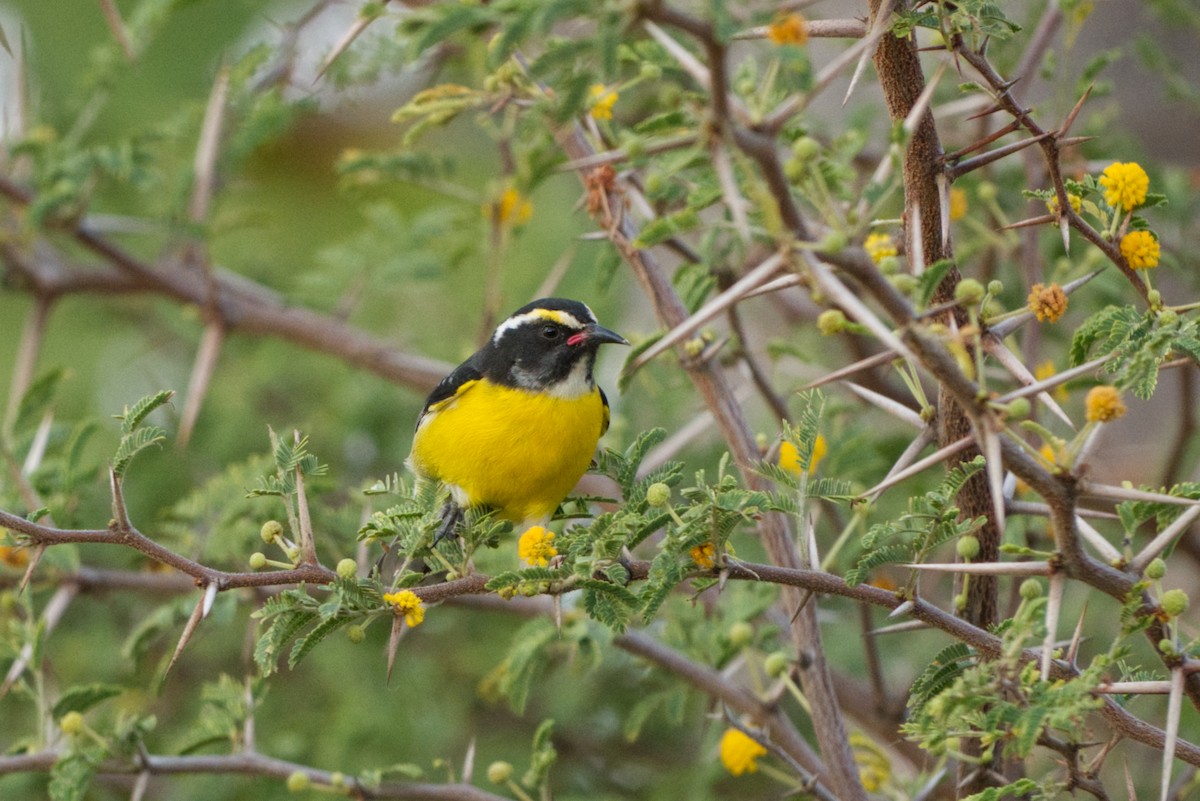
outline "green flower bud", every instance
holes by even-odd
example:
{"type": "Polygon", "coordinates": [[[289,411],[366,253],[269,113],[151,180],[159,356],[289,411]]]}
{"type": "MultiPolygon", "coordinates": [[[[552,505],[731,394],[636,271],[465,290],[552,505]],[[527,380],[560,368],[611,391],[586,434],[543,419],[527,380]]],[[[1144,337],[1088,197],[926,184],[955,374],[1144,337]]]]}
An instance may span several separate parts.
{"type": "Polygon", "coordinates": [[[1160,599],[1160,606],[1164,613],[1172,618],[1177,617],[1184,613],[1187,609],[1189,605],[1189,598],[1185,591],[1178,589],[1172,589],[1163,593],[1160,599]]]}
{"type": "Polygon", "coordinates": [[[955,288],[955,300],[959,305],[970,306],[979,304],[982,300],[986,292],[985,288],[982,283],[975,279],[967,278],[960,281],[955,288]]]}
{"type": "Polygon", "coordinates": [[[288,559],[294,563],[298,562],[299,556],[299,548],[296,546],[288,546],[284,551],[288,559]]]}
{"type": "Polygon", "coordinates": [[[1165,655],[1170,656],[1176,653],[1175,643],[1171,640],[1165,638],[1159,641],[1158,646],[1159,650],[1165,655]]]}
{"type": "Polygon", "coordinates": [[[845,249],[849,243],[849,239],[845,233],[841,231],[831,231],[818,243],[817,248],[820,252],[837,253],[845,249]]]}
{"type": "Polygon", "coordinates": [[[648,504],[653,507],[664,507],[670,502],[671,496],[671,490],[669,486],[661,481],[648,486],[646,497],[648,504]]]}
{"type": "Polygon", "coordinates": [[[502,761],[497,761],[492,763],[488,766],[486,774],[489,781],[494,784],[503,784],[510,780],[513,773],[513,767],[510,763],[502,761]]]}
{"type": "Polygon", "coordinates": [[[787,179],[793,183],[798,183],[804,176],[806,172],[805,162],[792,156],[784,164],[784,172],[787,179]]]}
{"type": "Polygon", "coordinates": [[[1145,570],[1145,576],[1150,579],[1154,580],[1158,580],[1164,577],[1166,570],[1166,566],[1164,560],[1160,558],[1155,558],[1147,566],[1145,570]]]}
{"type": "Polygon", "coordinates": [[[1178,314],[1175,310],[1165,308],[1158,311],[1158,320],[1161,325],[1174,325],[1178,320],[1178,314]]]}
{"type": "Polygon", "coordinates": [[[352,644],[360,644],[365,638],[365,629],[360,625],[354,624],[347,627],[347,637],[352,644]]]}
{"type": "Polygon", "coordinates": [[[1027,578],[1020,586],[1019,591],[1021,598],[1027,601],[1037,600],[1043,593],[1043,588],[1041,582],[1034,578],[1027,578]]]}
{"type": "Polygon", "coordinates": [[[802,162],[806,162],[817,156],[821,150],[821,144],[815,139],[808,136],[803,136],[794,141],[792,147],[792,152],[795,158],[802,162]]]}
{"type": "Polygon", "coordinates": [[[337,563],[336,572],[340,578],[348,580],[357,576],[357,564],[355,560],[350,558],[344,558],[337,563]]]}
{"type": "Polygon", "coordinates": [[[844,312],[839,309],[829,309],[822,312],[818,317],[816,321],[817,327],[821,334],[828,336],[834,335],[844,330],[848,322],[844,312]]]}
{"type": "Polygon", "coordinates": [[[639,75],[643,80],[652,81],[660,79],[662,75],[662,68],[656,64],[647,62],[642,64],[639,71],[639,75]]]}
{"type": "Polygon", "coordinates": [[[260,535],[264,543],[270,544],[283,535],[284,531],[282,524],[278,521],[274,520],[269,520],[261,526],[260,535]]]}
{"type": "Polygon", "coordinates": [[[1162,307],[1162,301],[1161,292],[1156,289],[1150,289],[1147,294],[1147,299],[1150,307],[1156,309],[1162,307]]]}
{"type": "Polygon", "coordinates": [[[330,774],[330,782],[333,787],[341,788],[348,786],[347,780],[345,774],[339,771],[336,771],[330,774]]]}
{"type": "Polygon", "coordinates": [[[688,357],[693,359],[699,356],[703,351],[705,347],[705,341],[700,337],[693,337],[684,342],[683,347],[685,353],[688,357]]]}
{"type": "Polygon", "coordinates": [[[81,713],[77,711],[71,711],[64,715],[60,722],[60,727],[64,734],[73,736],[81,733],[85,727],[84,719],[81,713]]]}
{"type": "Polygon", "coordinates": [[[776,651],[766,657],[764,661],[764,670],[768,676],[773,678],[781,676],[789,670],[790,666],[790,659],[783,651],[776,651]]]}
{"type": "Polygon", "coordinates": [[[294,771],[288,777],[286,783],[287,789],[293,793],[299,793],[308,790],[311,786],[311,777],[302,771],[294,771]]]}
{"type": "Polygon", "coordinates": [[[981,547],[978,538],[969,534],[961,537],[956,544],[956,550],[959,557],[968,562],[978,556],[981,547]]]}
{"type": "Polygon", "coordinates": [[[878,266],[881,273],[887,276],[895,275],[899,273],[901,268],[901,260],[896,256],[886,256],[880,260],[878,266]]]}
{"type": "Polygon", "coordinates": [[[919,280],[914,276],[907,273],[899,273],[889,276],[889,280],[897,290],[904,294],[910,294],[918,288],[919,280]]]}
{"type": "Polygon", "coordinates": [[[261,552],[254,552],[249,558],[249,565],[254,570],[259,570],[265,567],[267,563],[267,556],[261,552]]]}
{"type": "Polygon", "coordinates": [[[992,279],[987,285],[987,290],[990,295],[999,295],[1003,292],[1004,286],[1002,282],[997,279],[992,279]]]}
{"type": "Polygon", "coordinates": [[[515,587],[508,586],[510,587],[503,587],[497,590],[497,595],[504,600],[510,600],[515,597],[516,591],[515,587]]]}
{"type": "Polygon", "coordinates": [[[1019,397],[1010,402],[1007,409],[1008,416],[1014,419],[1024,419],[1028,417],[1031,411],[1031,404],[1027,397],[1019,397]]]}
{"type": "Polygon", "coordinates": [[[735,648],[740,649],[750,645],[753,640],[754,634],[754,628],[748,621],[738,621],[730,626],[728,633],[728,638],[731,645],[735,648]]]}
{"type": "Polygon", "coordinates": [[[967,594],[964,592],[954,596],[954,606],[957,612],[961,612],[966,609],[967,601],[967,594]]]}
{"type": "Polygon", "coordinates": [[[977,189],[977,194],[983,201],[992,201],[998,196],[998,188],[992,182],[982,182],[977,189]]]}

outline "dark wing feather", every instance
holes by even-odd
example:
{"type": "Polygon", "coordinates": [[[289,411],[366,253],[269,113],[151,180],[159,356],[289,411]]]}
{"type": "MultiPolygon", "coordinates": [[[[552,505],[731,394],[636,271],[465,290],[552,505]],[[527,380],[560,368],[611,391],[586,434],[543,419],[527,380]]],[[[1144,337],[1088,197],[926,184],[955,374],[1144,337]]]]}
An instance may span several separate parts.
{"type": "Polygon", "coordinates": [[[420,426],[421,422],[433,407],[453,397],[467,383],[478,380],[483,377],[481,372],[475,365],[476,357],[472,356],[440,381],[428,397],[416,423],[416,427],[420,426]]]}
{"type": "Polygon", "coordinates": [[[603,436],[608,430],[610,423],[610,409],[608,400],[602,388],[598,387],[603,407],[603,419],[601,429],[601,436],[603,436]]]}

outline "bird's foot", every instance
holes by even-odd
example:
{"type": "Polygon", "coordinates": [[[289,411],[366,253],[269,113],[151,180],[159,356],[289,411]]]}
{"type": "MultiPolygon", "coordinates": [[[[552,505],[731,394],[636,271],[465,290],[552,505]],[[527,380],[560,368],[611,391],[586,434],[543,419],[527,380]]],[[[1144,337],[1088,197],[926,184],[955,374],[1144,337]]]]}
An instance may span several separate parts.
{"type": "Polygon", "coordinates": [[[436,547],[442,540],[458,538],[459,534],[457,530],[458,526],[462,521],[464,516],[463,509],[452,502],[447,502],[442,511],[442,523],[435,535],[431,547],[436,547]]]}

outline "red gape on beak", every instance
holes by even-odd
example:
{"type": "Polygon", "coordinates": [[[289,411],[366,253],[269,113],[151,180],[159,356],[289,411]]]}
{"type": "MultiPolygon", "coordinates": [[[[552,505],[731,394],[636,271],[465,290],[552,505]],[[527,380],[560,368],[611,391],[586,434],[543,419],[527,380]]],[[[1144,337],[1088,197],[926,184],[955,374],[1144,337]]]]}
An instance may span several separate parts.
{"type": "Polygon", "coordinates": [[[569,347],[587,343],[611,343],[629,345],[628,341],[615,332],[597,324],[587,325],[584,331],[572,335],[566,340],[569,347]]]}

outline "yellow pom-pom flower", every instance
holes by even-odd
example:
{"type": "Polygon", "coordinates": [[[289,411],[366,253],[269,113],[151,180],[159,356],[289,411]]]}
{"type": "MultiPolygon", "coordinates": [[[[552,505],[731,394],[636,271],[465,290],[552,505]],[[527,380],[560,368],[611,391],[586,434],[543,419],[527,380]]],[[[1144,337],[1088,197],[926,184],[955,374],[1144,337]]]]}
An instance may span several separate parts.
{"type": "Polygon", "coordinates": [[[1161,253],[1159,242],[1149,230],[1136,230],[1130,232],[1123,237],[1120,243],[1120,251],[1132,269],[1137,270],[1149,269],[1158,266],[1161,253]]]}
{"type": "MultiPolygon", "coordinates": [[[[1082,200],[1080,196],[1072,193],[1067,193],[1068,201],[1072,209],[1076,213],[1080,213],[1082,206],[1082,200]]],[[[1059,210],[1059,201],[1057,196],[1053,196],[1046,201],[1047,209],[1052,213],[1057,215],[1059,210]]]]}
{"type": "Polygon", "coordinates": [[[1060,285],[1053,283],[1048,286],[1038,283],[1033,286],[1028,297],[1028,307],[1036,316],[1039,321],[1055,322],[1062,317],[1068,306],[1068,298],[1060,285]]]}
{"type": "Polygon", "coordinates": [[[396,614],[403,615],[408,626],[415,627],[423,623],[425,612],[422,600],[412,590],[402,590],[394,593],[388,593],[383,596],[383,600],[394,607],[396,614]]]}
{"type": "Polygon", "coordinates": [[[555,533],[541,526],[533,526],[523,533],[518,542],[518,552],[520,559],[532,566],[543,567],[547,566],[549,559],[559,554],[553,544],[555,533]]]}
{"type": "Polygon", "coordinates": [[[25,548],[18,546],[0,545],[0,563],[10,567],[19,569],[27,566],[29,559],[29,553],[25,548]]]}
{"type": "Polygon", "coordinates": [[[715,549],[711,543],[703,543],[690,549],[689,555],[695,565],[703,569],[712,569],[715,565],[715,549]]]}
{"type": "MultiPolygon", "coordinates": [[[[795,475],[799,476],[802,472],[798,449],[790,442],[785,440],[781,443],[778,463],[781,468],[795,475]]],[[[818,435],[814,442],[808,470],[809,474],[813,473],[826,454],[828,449],[827,443],[823,435],[818,435]]]]}
{"type": "Polygon", "coordinates": [[[881,263],[885,258],[895,256],[899,253],[891,236],[885,233],[872,233],[866,239],[864,243],[864,247],[871,260],[877,264],[881,263]]]}
{"type": "Polygon", "coordinates": [[[734,776],[739,776],[745,773],[753,773],[757,771],[757,759],[768,754],[767,749],[742,731],[731,727],[724,732],[719,745],[719,753],[721,764],[734,776]]]}
{"type": "Polygon", "coordinates": [[[1105,423],[1113,421],[1123,416],[1127,410],[1120,393],[1116,387],[1109,385],[1102,385],[1091,388],[1086,397],[1085,406],[1085,416],[1087,421],[1105,423]]]}
{"type": "Polygon", "coordinates": [[[956,221],[965,217],[969,206],[967,194],[963,189],[955,187],[950,189],[949,194],[949,217],[951,221],[956,221]]]}
{"type": "Polygon", "coordinates": [[[1149,185],[1148,175],[1140,165],[1134,162],[1125,163],[1115,162],[1105,168],[1098,182],[1105,189],[1104,196],[1106,203],[1114,209],[1119,208],[1130,212],[1145,202],[1149,185]]]}
{"type": "Polygon", "coordinates": [[[768,27],[766,33],[768,40],[777,45],[804,45],[808,39],[807,23],[804,17],[798,13],[791,13],[777,17],[768,27]]]}
{"type": "Polygon", "coordinates": [[[591,101],[590,113],[593,118],[599,120],[611,120],[613,116],[612,110],[619,97],[619,93],[602,84],[594,84],[589,91],[589,97],[591,101]]]}
{"type": "Polygon", "coordinates": [[[515,188],[508,187],[494,200],[483,205],[482,210],[483,216],[499,225],[517,227],[524,225],[531,219],[533,212],[533,204],[515,188]]]}

